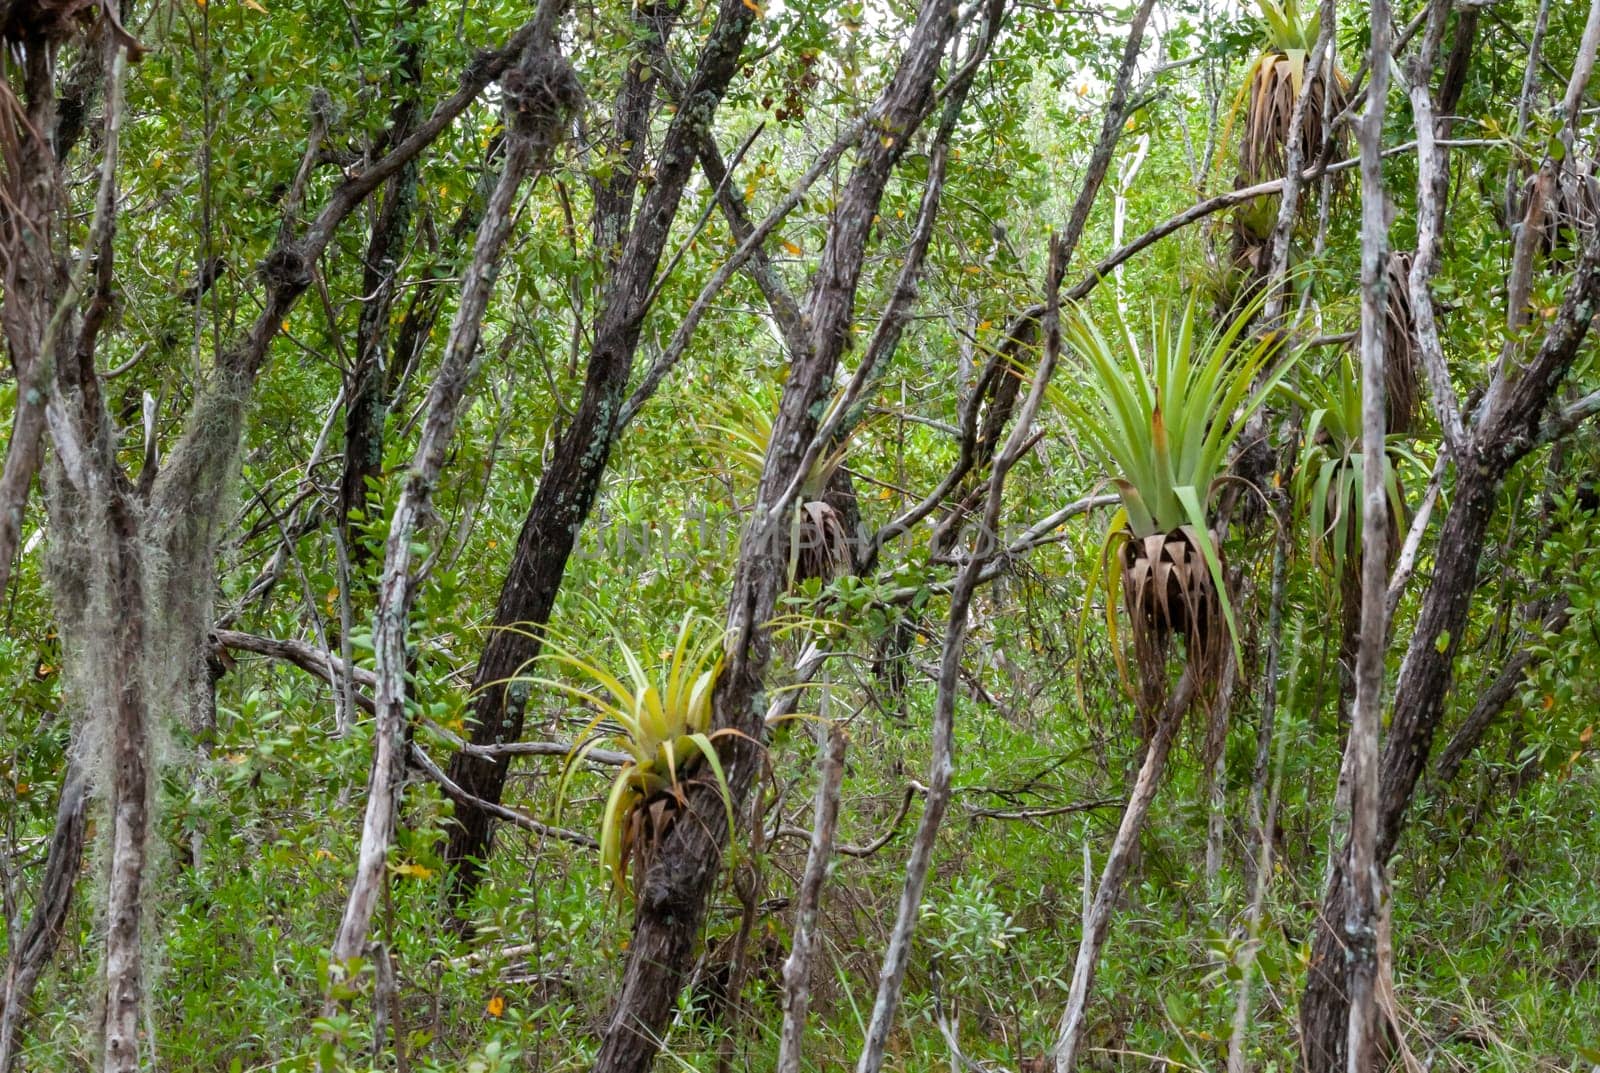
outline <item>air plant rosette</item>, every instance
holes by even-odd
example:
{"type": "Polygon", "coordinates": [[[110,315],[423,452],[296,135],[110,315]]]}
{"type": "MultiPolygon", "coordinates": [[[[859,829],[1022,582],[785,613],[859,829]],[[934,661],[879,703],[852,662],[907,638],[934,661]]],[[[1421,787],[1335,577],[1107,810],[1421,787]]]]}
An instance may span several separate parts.
{"type": "Polygon", "coordinates": [[[1221,547],[1209,519],[1216,493],[1226,481],[1227,459],[1251,414],[1265,403],[1294,359],[1278,360],[1283,347],[1276,337],[1244,338],[1245,329],[1259,310],[1259,298],[1206,338],[1200,338],[1193,300],[1179,314],[1169,310],[1152,318],[1147,354],[1123,315],[1117,313],[1109,333],[1081,306],[1064,319],[1064,339],[1075,354],[1084,393],[1074,399],[1055,393],[1080,438],[1107,471],[1123,505],[1112,520],[1089,589],[1105,586],[1107,623],[1119,668],[1126,674],[1117,637],[1116,604],[1120,602],[1128,617],[1137,664],[1142,710],[1153,711],[1165,695],[1167,664],[1174,638],[1182,638],[1186,659],[1207,687],[1217,683],[1229,649],[1239,657],[1238,632],[1225,574],[1221,547]]]}
{"type": "MultiPolygon", "coordinates": [[[[1316,163],[1327,149],[1328,124],[1349,102],[1350,82],[1330,55],[1323,71],[1307,70],[1321,27],[1320,12],[1312,2],[1304,12],[1299,0],[1257,0],[1264,37],[1261,51],[1248,69],[1229,115],[1222,140],[1226,144],[1242,107],[1243,122],[1238,151],[1238,187],[1248,187],[1285,177],[1290,144],[1297,143],[1302,169],[1316,163]],[[1309,78],[1309,89],[1298,129],[1293,124],[1293,108],[1309,78]]],[[[1234,210],[1233,264],[1257,276],[1266,273],[1263,248],[1278,217],[1279,197],[1271,194],[1256,198],[1234,210]]],[[[1335,153],[1342,156],[1342,144],[1335,144],[1335,153]]],[[[1333,132],[1333,137],[1342,140],[1342,133],[1333,132]]]]}
{"type": "MultiPolygon", "coordinates": [[[[852,571],[854,565],[852,523],[841,506],[838,486],[856,425],[846,421],[846,428],[820,456],[804,476],[783,538],[791,588],[811,579],[819,579],[825,584],[852,571]]],[[[768,390],[756,389],[726,407],[726,421],[712,428],[723,435],[723,443],[712,445],[745,485],[756,486],[762,474],[778,402],[768,390]]],[[[836,398],[823,418],[823,423],[841,401],[836,398]]]]}
{"type": "MultiPolygon", "coordinates": [[[[1336,579],[1341,596],[1344,657],[1353,662],[1359,615],[1363,519],[1362,389],[1356,359],[1348,351],[1337,358],[1330,376],[1309,376],[1299,389],[1284,384],[1279,389],[1306,414],[1304,438],[1291,483],[1292,502],[1309,527],[1311,555],[1336,579]]],[[[1430,467],[1411,450],[1403,433],[1392,433],[1386,437],[1383,464],[1384,493],[1388,504],[1387,565],[1391,568],[1399,552],[1400,532],[1408,509],[1400,469],[1408,466],[1426,473],[1430,467]]]]}
{"type": "Polygon", "coordinates": [[[534,676],[527,680],[556,690],[598,712],[578,736],[579,743],[567,756],[558,787],[558,814],[574,773],[591,751],[606,744],[629,755],[611,783],[603,811],[599,836],[600,855],[619,897],[630,890],[629,876],[646,872],[663,835],[687,802],[685,791],[686,771],[701,761],[722,794],[730,833],[734,825],[732,798],[715,744],[720,737],[743,736],[733,729],[711,730],[712,695],[723,668],[723,633],[710,620],[690,612],[683,617],[673,646],[649,667],[619,634],[613,637],[622,664],[620,674],[547,636],[540,663],[568,668],[584,681],[582,686],[553,677],[534,676]]]}
{"type": "MultiPolygon", "coordinates": [[[[1419,359],[1409,277],[1414,258],[1411,252],[1392,251],[1387,262],[1386,304],[1384,328],[1384,366],[1386,427],[1390,433],[1408,434],[1414,431],[1420,408],[1419,359]]],[[[1359,431],[1360,424],[1358,420],[1354,427],[1359,431]]]]}

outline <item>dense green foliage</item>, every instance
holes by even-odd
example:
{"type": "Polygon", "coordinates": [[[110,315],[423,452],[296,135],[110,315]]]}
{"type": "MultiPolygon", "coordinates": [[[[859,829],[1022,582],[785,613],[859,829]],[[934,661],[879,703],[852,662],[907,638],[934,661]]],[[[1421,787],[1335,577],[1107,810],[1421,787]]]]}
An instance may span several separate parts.
{"type": "MultiPolygon", "coordinates": [[[[280,659],[217,650],[214,722],[164,724],[149,916],[148,1025],[159,1069],[577,1070],[592,1064],[629,942],[627,811],[715,744],[708,720],[717,639],[770,422],[789,359],[758,288],[742,274],[720,295],[685,358],[623,433],[562,584],[551,628],[560,648],[526,669],[529,739],[589,745],[607,715],[638,764],[620,775],[575,753],[515,758],[505,803],[538,821],[595,834],[605,853],[503,824],[460,928],[439,853],[454,807],[412,766],[373,936],[390,967],[348,986],[349,1007],[325,1013],[329,949],[349,889],[373,744],[368,713],[337,734],[338,690],[280,659]]],[[[1224,1069],[1250,897],[1262,666],[1268,642],[1282,643],[1284,673],[1267,777],[1280,795],[1251,1029],[1250,1069],[1288,1073],[1298,1051],[1295,1011],[1340,818],[1335,804],[1344,726],[1337,569],[1359,530],[1359,387],[1340,337],[1358,325],[1358,205],[1335,187],[1318,243],[1315,188],[1295,240],[1292,302],[1311,311],[1281,393],[1253,376],[1287,366],[1273,340],[1241,355],[1216,323],[1231,294],[1227,216],[1176,231],[1103,280],[1085,301],[1033,447],[1005,487],[1005,541],[1077,498],[1119,489],[1137,534],[1207,523],[1247,406],[1265,398],[1277,429],[1297,404],[1307,418],[1242,506],[1210,573],[1241,572],[1227,605],[1244,665],[1226,727],[1190,721],[1154,808],[1090,1005],[1087,1069],[1224,1069]],[[1213,361],[1154,374],[1210,378],[1175,446],[1203,456],[1181,472],[1160,451],[1134,476],[1157,397],[1150,382],[1122,427],[1102,421],[1133,395],[1121,332],[1093,325],[1158,323],[1158,354],[1219,334],[1213,361]],[[1276,519],[1294,527],[1281,631],[1267,628],[1276,519]]],[[[1590,423],[1524,461],[1501,494],[1440,746],[1516,651],[1534,647],[1533,667],[1452,782],[1424,781],[1392,869],[1394,982],[1410,1048],[1437,1070],[1591,1070],[1600,1060],[1600,766],[1600,546],[1594,539],[1600,443],[1590,423]],[[1569,620],[1546,636],[1537,600],[1570,600],[1569,620]]],[[[173,0],[127,20],[151,52],[128,74],[115,325],[99,347],[122,459],[137,476],[150,442],[168,444],[217,355],[260,311],[254,268],[274,245],[318,88],[333,130],[304,198],[315,207],[384,133],[397,98],[447,96],[478,48],[501,42],[528,14],[524,6],[372,0],[173,0]]],[[[1087,861],[1104,853],[1139,755],[1133,706],[1103,623],[1109,595],[1093,581],[1119,518],[1098,509],[1027,541],[974,604],[956,722],[956,800],[939,841],[890,1068],[921,1072],[951,1061],[937,1021],[948,1016],[967,1056],[1014,1069],[1050,1050],[1078,943],[1087,861]]],[[[868,574],[797,581],[783,598],[771,689],[784,690],[807,643],[840,653],[770,735],[757,812],[771,837],[753,845],[747,817],[711,909],[699,960],[657,1069],[773,1068],[794,896],[810,832],[818,724],[842,721],[851,735],[839,842],[860,848],[900,825],[878,852],[837,857],[825,891],[806,1069],[845,1069],[857,1056],[918,808],[950,582],[964,552],[930,557],[931,525],[886,544],[868,574]],[[744,995],[724,994],[746,908],[755,914],[744,995]]],[[[363,258],[376,203],[344,224],[275,343],[252,408],[217,582],[219,626],[349,654],[368,668],[383,546],[504,129],[494,87],[421,156],[389,333],[423,332],[393,372],[381,471],[346,549],[334,523],[346,381],[364,302],[363,258]]],[[[435,499],[409,631],[412,740],[441,765],[464,735],[467,689],[529,501],[577,397],[608,255],[590,227],[595,185],[627,165],[602,139],[637,33],[628,3],[574,7],[561,35],[587,99],[556,166],[524,190],[484,330],[482,363],[435,499]]],[[[963,402],[1013,314],[1038,300],[1047,243],[1076,195],[1121,48],[1127,11],[1023,4],[984,65],[953,140],[946,189],[911,321],[848,443],[820,463],[848,471],[865,528],[874,531],[928,494],[956,460],[963,402]]],[[[739,189],[758,221],[878,90],[913,13],[902,3],[804,3],[766,7],[715,126],[739,189]]],[[[1514,131],[1535,0],[1506,0],[1486,12],[1461,101],[1442,268],[1434,285],[1446,353],[1469,408],[1505,342],[1503,230],[1507,181],[1535,167],[1556,127],[1546,106],[1514,131]]],[[[1213,144],[1262,37],[1247,12],[1181,0],[1161,6],[1158,40],[1112,170],[1143,154],[1126,187],[1098,198],[1067,282],[1116,246],[1234,182],[1238,144],[1213,144]]],[[[28,918],[76,719],[46,561],[53,532],[35,495],[5,608],[0,857],[11,943],[28,918]]],[[[95,1068],[105,817],[91,812],[91,842],[60,948],[33,996],[20,1069],[95,1068]]],[[[647,366],[736,242],[703,176],[690,182],[639,354],[647,366]]],[[[928,156],[913,150],[882,203],[861,293],[869,313],[891,293],[927,177],[928,156]]],[[[767,243],[778,273],[798,294],[815,271],[849,153],[767,243]]],[[[1430,419],[1394,445],[1394,504],[1415,508],[1439,445],[1430,419]]],[[[1526,336],[1536,345],[1576,258],[1558,243],[1540,263],[1526,336]]],[[[1387,160],[1397,249],[1412,243],[1415,163],[1403,152],[1387,160]]],[[[1545,51],[1553,70],[1570,71],[1586,5],[1554,2],[1545,51]]],[[[715,12],[690,4],[662,64],[682,77],[715,12]]],[[[1436,550],[1434,522],[1396,616],[1405,639],[1436,550]]],[[[1365,9],[1341,4],[1337,46],[1346,71],[1366,40],[1365,9]]],[[[97,134],[69,160],[87,228],[97,134]]],[[[1570,397],[1600,387],[1591,339],[1570,397]]],[[[1412,137],[1399,91],[1387,143],[1412,137]]],[[[1029,345],[1006,375],[1030,377],[1040,351],[1029,345]]],[[[850,366],[873,330],[858,321],[850,366]]]]}

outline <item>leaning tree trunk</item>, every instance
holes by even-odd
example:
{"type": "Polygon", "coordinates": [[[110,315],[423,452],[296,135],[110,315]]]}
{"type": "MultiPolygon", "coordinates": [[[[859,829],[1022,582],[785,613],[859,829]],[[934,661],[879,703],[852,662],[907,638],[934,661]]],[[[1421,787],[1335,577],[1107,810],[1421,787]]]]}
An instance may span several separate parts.
{"type": "Polygon", "coordinates": [[[69,760],[58,805],[55,827],[47,852],[44,875],[29,923],[16,937],[7,961],[4,991],[0,998],[0,1073],[10,1073],[16,1061],[20,1033],[34,987],[51,958],[63,932],[83,854],[86,821],[87,781],[82,764],[75,754],[69,760]]]}
{"type": "MultiPolygon", "coordinates": [[[[805,309],[811,327],[806,351],[793,355],[769,446],[756,508],[744,535],[729,608],[728,660],[714,694],[714,725],[742,733],[725,744],[724,770],[736,807],[743,802],[759,765],[765,708],[761,695],[771,654],[770,619],[786,581],[786,559],[778,536],[793,504],[803,460],[817,444],[819,402],[829,390],[848,338],[869,232],[889,176],[930,107],[934,80],[954,26],[954,0],[925,0],[898,67],[875,108],[880,124],[862,137],[855,168],[839,197],[833,223],[805,309]]],[[[620,989],[595,1067],[598,1073],[645,1073],[653,1062],[688,969],[720,865],[726,830],[720,791],[699,778],[689,786],[687,806],[665,832],[650,867],[638,884],[633,936],[620,989]]]]}
{"type": "MultiPolygon", "coordinates": [[[[384,427],[387,417],[390,371],[387,361],[390,319],[399,285],[399,273],[417,204],[419,167],[414,159],[394,174],[383,186],[381,204],[372,224],[362,264],[361,293],[364,297],[358,321],[353,364],[345,376],[345,446],[338,493],[338,523],[353,566],[359,567],[372,557],[371,545],[359,539],[353,518],[366,519],[369,484],[381,477],[384,427]]],[[[389,138],[399,141],[411,132],[420,117],[420,88],[423,74],[420,42],[408,37],[399,44],[396,69],[398,84],[388,123],[389,138]]],[[[420,6],[420,0],[412,0],[407,10],[414,13],[420,6]]]]}
{"type": "Polygon", "coordinates": [[[1120,900],[1124,884],[1172,744],[1183,717],[1195,695],[1198,679],[1196,669],[1187,667],[1160,714],[1110,850],[1084,924],[1065,1010],[1059,1023],[1054,1054],[1054,1069],[1059,1073],[1073,1073],[1085,1023],[1088,996],[1096,975],[1100,954],[1109,933],[1112,913],[1120,900]]]}
{"type": "MultiPolygon", "coordinates": [[[[207,383],[197,389],[180,438],[159,470],[150,462],[135,485],[123,470],[96,363],[95,345],[111,301],[121,94],[131,42],[124,34],[102,34],[108,56],[101,158],[86,251],[42,293],[6,290],[5,304],[44,302],[44,331],[34,360],[53,371],[45,403],[54,450],[46,490],[51,584],[68,663],[71,698],[83,714],[79,730],[85,765],[97,773],[96,788],[107,798],[106,913],[97,1017],[103,1070],[125,1073],[138,1069],[143,1000],[143,916],[149,887],[148,848],[156,789],[154,740],[170,715],[186,717],[199,710],[210,684],[204,661],[215,577],[215,558],[226,506],[232,495],[249,397],[283,319],[311,283],[310,267],[328,246],[340,224],[369,194],[434,140],[518,54],[532,31],[525,25],[505,49],[481,57],[423,123],[379,161],[342,181],[303,232],[293,227],[330,119],[324,96],[313,95],[311,137],[284,202],[286,223],[263,267],[263,308],[250,328],[220,355],[207,383]]],[[[55,92],[47,59],[55,45],[28,48],[30,92],[55,92]]],[[[71,206],[60,198],[35,208],[46,214],[26,224],[44,242],[71,206]]]]}
{"type": "Polygon", "coordinates": [[[406,639],[413,588],[413,536],[431,512],[432,498],[467,390],[479,360],[481,327],[511,227],[515,200],[524,179],[547,163],[582,92],[569,64],[552,45],[567,0],[542,0],[536,18],[538,29],[521,58],[501,79],[506,130],[503,167],[476,233],[472,259],[462,279],[460,299],[437,375],[428,395],[421,436],[404,487],[391,518],[373,632],[376,674],[374,748],[356,874],[331,954],[341,968],[365,952],[371,919],[386,878],[385,866],[396,823],[405,753],[406,639]]]}
{"type": "Polygon", "coordinates": [[[1351,1071],[1375,1071],[1377,1055],[1378,925],[1384,898],[1384,859],[1377,854],[1379,736],[1387,636],[1385,601],[1388,524],[1385,482],[1385,369],[1386,285],[1389,279],[1381,148],[1389,81],[1390,33],[1388,0],[1374,0],[1371,19],[1370,82],[1367,109],[1358,130],[1362,198],[1360,347],[1362,406],[1360,629],[1354,672],[1354,697],[1344,766],[1349,775],[1350,822],[1341,880],[1347,898],[1344,925],[1349,1009],[1347,1035],[1351,1071]]]}
{"type": "MultiPolygon", "coordinates": [[[[645,197],[612,272],[591,349],[582,396],[570,423],[557,443],[525,519],[474,677],[469,717],[473,745],[498,745],[521,737],[530,690],[526,683],[514,680],[541,651],[537,631],[547,624],[578,534],[594,504],[610,455],[652,287],[684,189],[723,95],[735,72],[756,12],[741,0],[724,0],[664,143],[655,180],[645,197]]],[[[475,805],[458,805],[444,856],[454,873],[453,896],[458,903],[469,895],[491,846],[492,812],[475,805]]],[[[487,759],[459,751],[449,764],[449,778],[475,799],[499,804],[510,758],[487,759]]]]}
{"type": "MultiPolygon", "coordinates": [[[[1503,480],[1513,465],[1548,437],[1550,402],[1569,371],[1600,304],[1600,236],[1593,236],[1560,310],[1537,355],[1515,383],[1498,394],[1491,383],[1488,414],[1468,438],[1457,461],[1458,481],[1440,532],[1432,578],[1402,664],[1380,770],[1375,860],[1385,862],[1395,851],[1415,785],[1424,770],[1452,681],[1454,661],[1468,623],[1478,566],[1503,480]]],[[[1338,881],[1328,888],[1318,921],[1307,984],[1299,1006],[1305,1073],[1344,1073],[1347,1063],[1348,992],[1345,941],[1338,924],[1345,919],[1347,893],[1338,881]]],[[[1348,869],[1348,858],[1340,858],[1335,868],[1348,869]]]]}

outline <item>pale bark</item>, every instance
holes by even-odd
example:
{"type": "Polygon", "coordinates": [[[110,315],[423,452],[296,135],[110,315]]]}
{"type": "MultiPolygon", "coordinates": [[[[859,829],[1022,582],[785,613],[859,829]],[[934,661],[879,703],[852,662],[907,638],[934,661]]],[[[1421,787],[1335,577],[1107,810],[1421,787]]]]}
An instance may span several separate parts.
{"type": "Polygon", "coordinates": [[[510,227],[515,200],[523,179],[546,163],[580,94],[573,73],[551,43],[566,0],[543,0],[538,17],[539,28],[516,66],[504,75],[507,135],[502,171],[479,225],[472,258],[461,283],[462,294],[434,383],[427,398],[421,436],[390,524],[374,628],[376,716],[372,765],[356,872],[332,952],[335,963],[347,963],[364,953],[371,919],[384,882],[387,856],[393,836],[405,756],[406,638],[412,592],[415,533],[430,513],[432,497],[467,389],[478,364],[481,327],[510,227]]]}
{"type": "Polygon", "coordinates": [[[1376,995],[1377,966],[1376,935],[1385,895],[1383,864],[1377,853],[1379,742],[1386,642],[1386,616],[1388,501],[1383,480],[1386,454],[1384,356],[1388,248],[1381,151],[1391,61],[1388,0],[1375,0],[1371,14],[1370,64],[1372,72],[1367,109],[1357,130],[1361,161],[1362,218],[1361,239],[1361,320],[1362,458],[1361,607],[1353,708],[1347,746],[1350,795],[1349,864],[1341,879],[1350,892],[1344,924],[1350,1000],[1347,1053],[1349,1073],[1376,1073],[1379,1022],[1376,995]]]}
{"type": "Polygon", "coordinates": [[[794,932],[789,955],[783,967],[784,996],[777,1073],[800,1073],[802,1044],[810,1001],[816,933],[822,893],[833,851],[847,738],[843,730],[835,725],[825,734],[814,809],[815,818],[810,838],[810,846],[797,898],[794,932]]]}
{"type": "Polygon", "coordinates": [[[1085,920],[1066,1005],[1058,1026],[1053,1065],[1057,1073],[1072,1073],[1076,1066],[1085,1023],[1088,999],[1097,972],[1100,954],[1110,930],[1111,917],[1121,896],[1136,846],[1152,803],[1176,732],[1196,692],[1197,679],[1193,668],[1186,668],[1157,718],[1155,729],[1138,773],[1085,920]]]}
{"type": "Polygon", "coordinates": [[[1045,348],[1031,388],[1007,440],[994,461],[981,528],[952,593],[937,683],[932,746],[923,814],[911,848],[895,920],[880,971],[876,997],[856,1073],[879,1073],[884,1059],[884,1051],[899,1005],[912,942],[940,826],[949,804],[953,771],[954,716],[972,599],[985,565],[999,550],[997,535],[1005,479],[1026,448],[1031,428],[1060,354],[1059,294],[1065,254],[1060,236],[1053,240],[1046,282],[1045,348]]]}
{"type": "Polygon", "coordinates": [[[1440,202],[1447,173],[1447,150],[1437,147],[1430,75],[1442,37],[1448,3],[1433,4],[1424,43],[1410,69],[1409,97],[1412,105],[1418,148],[1417,211],[1417,246],[1408,281],[1418,353],[1430,388],[1430,397],[1449,455],[1458,456],[1464,441],[1463,423],[1439,335],[1430,283],[1437,268],[1439,243],[1443,226],[1443,212],[1440,202]]]}

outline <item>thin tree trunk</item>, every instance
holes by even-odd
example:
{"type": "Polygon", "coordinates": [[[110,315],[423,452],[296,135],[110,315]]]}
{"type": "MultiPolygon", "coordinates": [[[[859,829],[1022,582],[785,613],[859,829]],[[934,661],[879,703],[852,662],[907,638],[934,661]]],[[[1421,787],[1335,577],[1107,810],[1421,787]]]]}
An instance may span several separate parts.
{"type": "Polygon", "coordinates": [[[1347,1052],[1349,1073],[1376,1073],[1378,1021],[1377,990],[1377,931],[1385,894],[1383,862],[1377,854],[1379,740],[1386,642],[1386,610],[1388,517],[1384,478],[1386,454],[1384,354],[1388,249],[1381,152],[1390,68],[1389,0],[1373,0],[1369,65],[1372,69],[1367,108],[1357,132],[1360,151],[1362,200],[1361,259],[1362,516],[1360,634],[1356,656],[1354,701],[1346,754],[1350,791],[1349,865],[1341,876],[1349,895],[1344,923],[1350,1003],[1347,1052]]]}
{"type": "Polygon", "coordinates": [[[1066,1005],[1058,1027],[1053,1066],[1058,1073],[1073,1073],[1084,1028],[1088,998],[1098,967],[1100,954],[1109,933],[1112,912],[1118,903],[1142,829],[1152,803],[1176,732],[1196,692],[1197,679],[1193,669],[1186,668],[1159,716],[1108,856],[1084,925],[1066,1005]]]}
{"type": "Polygon", "coordinates": [[[1028,397],[993,465],[982,523],[972,553],[965,563],[952,594],[939,671],[928,782],[923,813],[910,852],[897,913],[882,965],[875,1002],[856,1073],[879,1073],[900,1000],[912,942],[940,825],[950,800],[953,774],[954,718],[972,598],[985,565],[1000,551],[999,533],[1003,486],[1008,474],[1025,450],[1028,436],[1060,354],[1059,303],[1064,254],[1060,236],[1052,238],[1046,281],[1045,348],[1028,397]]]}
{"type": "MultiPolygon", "coordinates": [[[[764,735],[763,683],[772,652],[769,622],[788,573],[780,534],[786,531],[795,479],[818,430],[818,404],[831,385],[848,337],[868,238],[887,180],[931,105],[933,81],[955,25],[953,0],[925,0],[894,75],[872,111],[879,123],[858,144],[856,166],[838,199],[829,236],[804,310],[811,329],[806,351],[793,355],[766,459],[755,513],[744,534],[729,607],[728,659],[714,695],[714,726],[739,730],[746,738],[730,738],[724,747],[724,772],[735,803],[743,801],[760,760],[758,743],[764,735]]],[[[663,835],[653,863],[638,885],[634,929],[620,991],[595,1067],[598,1073],[644,1073],[653,1062],[692,955],[712,885],[718,877],[725,826],[721,792],[700,779],[687,789],[688,804],[663,835]]]]}
{"type": "MultiPolygon", "coordinates": [[[[358,574],[372,556],[372,548],[352,527],[352,517],[367,518],[369,484],[381,477],[384,429],[389,389],[388,343],[391,314],[398,288],[399,269],[417,203],[418,163],[413,159],[384,183],[381,205],[372,224],[362,266],[362,305],[357,327],[355,360],[345,379],[345,446],[338,493],[338,524],[351,565],[358,574]]],[[[422,70],[420,42],[407,36],[399,46],[395,71],[399,82],[388,122],[388,138],[399,141],[411,132],[419,117],[422,70]]],[[[420,0],[413,0],[406,10],[416,13],[420,0]]]]}
{"type": "MultiPolygon", "coordinates": [[[[1288,129],[1290,133],[1285,150],[1284,187],[1280,197],[1279,212],[1270,236],[1268,270],[1265,284],[1269,291],[1261,320],[1268,330],[1277,330],[1280,326],[1290,292],[1287,284],[1290,244],[1294,223],[1298,217],[1302,179],[1304,114],[1314,90],[1321,90],[1324,112],[1332,106],[1334,84],[1330,54],[1335,38],[1337,11],[1334,0],[1321,0],[1319,11],[1319,31],[1305,68],[1305,76],[1291,109],[1288,129]]],[[[1246,436],[1247,442],[1258,437],[1246,436]]]]}
{"type": "Polygon", "coordinates": [[[777,1073],[800,1073],[802,1043],[811,993],[812,961],[822,892],[833,851],[847,737],[841,728],[834,726],[827,731],[820,766],[811,841],[798,895],[791,949],[783,968],[784,996],[777,1073]]]}
{"type": "Polygon", "coordinates": [[[1215,910],[1221,903],[1220,881],[1227,814],[1227,799],[1224,772],[1226,757],[1226,742],[1230,726],[1239,672],[1235,660],[1229,659],[1224,666],[1215,697],[1211,701],[1205,744],[1202,751],[1206,760],[1203,783],[1207,805],[1207,832],[1204,863],[1204,888],[1207,901],[1215,910]]]}
{"type": "MultiPolygon", "coordinates": [[[[1257,773],[1252,788],[1250,810],[1255,829],[1257,847],[1250,879],[1252,894],[1246,920],[1247,942],[1241,960],[1227,1059],[1227,1073],[1246,1073],[1245,1053],[1250,1037],[1252,975],[1259,944],[1265,899],[1273,868],[1272,848],[1280,793],[1286,737],[1278,735],[1275,761],[1270,755],[1274,738],[1283,587],[1283,559],[1275,556],[1273,608],[1268,617],[1271,622],[1256,765],[1257,773]],[[1268,764],[1273,764],[1270,793],[1264,790],[1268,764]]],[[[1300,638],[1296,636],[1294,658],[1298,657],[1300,638]]],[[[1279,541],[1280,551],[1287,541],[1279,541]]],[[[1291,670],[1291,690],[1295,675],[1291,670]]]]}
{"type": "MultiPolygon", "coordinates": [[[[1467,438],[1454,494],[1440,530],[1432,580],[1424,595],[1401,668],[1381,764],[1375,861],[1386,861],[1394,852],[1417,780],[1423,772],[1452,682],[1454,662],[1469,618],[1478,566],[1501,485],[1508,470],[1542,442],[1550,430],[1550,404],[1572,366],[1600,304],[1600,236],[1593,235],[1536,357],[1510,387],[1491,382],[1484,416],[1467,438]]],[[[1329,885],[1318,920],[1306,988],[1299,1007],[1305,1073],[1345,1073],[1348,1012],[1345,945],[1336,923],[1346,918],[1348,892],[1338,883],[1329,885]]]]}
{"type": "MultiPolygon", "coordinates": [[[[697,147],[710,133],[715,112],[738,66],[744,43],[757,15],[743,0],[723,0],[679,109],[666,135],[655,177],[612,270],[589,356],[582,396],[570,423],[557,443],[524,522],[474,676],[469,714],[472,744],[491,747],[520,739],[531,689],[516,678],[540,651],[539,632],[548,622],[578,534],[593,507],[609,459],[651,289],[686,182],[694,169],[697,147]]],[[[492,814],[476,807],[458,806],[443,858],[453,872],[452,899],[458,907],[470,896],[491,846],[492,814]]],[[[500,803],[510,758],[487,759],[458,751],[449,764],[449,777],[472,797],[495,804],[500,803]]]]}
{"type": "Polygon", "coordinates": [[[55,47],[40,42],[27,44],[22,93],[26,101],[25,126],[8,115],[4,120],[8,143],[19,143],[20,152],[4,161],[5,205],[0,217],[17,238],[1,251],[0,322],[17,387],[11,433],[0,483],[0,594],[4,593],[18,552],[23,519],[31,486],[39,467],[46,409],[56,372],[48,354],[40,353],[57,300],[68,283],[53,231],[56,215],[65,199],[60,162],[44,135],[57,127],[55,47]]]}
{"type": "Polygon", "coordinates": [[[40,975],[50,962],[61,937],[83,856],[88,781],[76,757],[71,757],[64,775],[54,828],[46,858],[44,876],[27,928],[10,932],[16,939],[7,961],[4,994],[0,999],[0,1073],[10,1073],[16,1062],[21,1030],[26,1018],[29,1000],[40,975]]]}
{"type": "Polygon", "coordinates": [[[111,505],[115,562],[111,564],[119,614],[115,640],[122,665],[134,672],[123,675],[116,696],[109,757],[110,867],[106,907],[107,927],[103,970],[105,991],[103,1069],[108,1073],[131,1073],[139,1068],[139,1030],[143,989],[142,927],[145,868],[150,830],[151,795],[154,791],[150,745],[150,715],[142,670],[147,660],[145,628],[148,610],[142,578],[143,565],[137,554],[139,531],[128,503],[116,494],[111,505]]]}
{"type": "Polygon", "coordinates": [[[467,388],[478,362],[481,327],[511,223],[514,204],[523,179],[547,161],[580,94],[573,72],[551,43],[567,0],[543,0],[537,16],[538,27],[518,64],[502,76],[507,130],[503,169],[478,228],[472,261],[462,279],[462,295],[434,384],[429,393],[421,437],[390,526],[374,630],[376,718],[373,759],[356,873],[332,952],[335,962],[347,963],[364,953],[372,916],[383,887],[388,850],[392,840],[405,755],[406,637],[411,597],[414,534],[430,510],[431,499],[467,388]]]}

